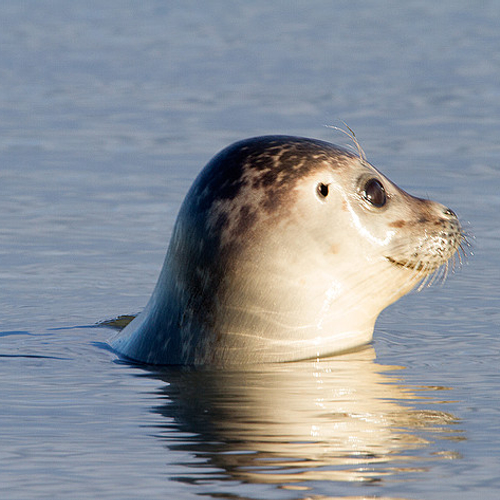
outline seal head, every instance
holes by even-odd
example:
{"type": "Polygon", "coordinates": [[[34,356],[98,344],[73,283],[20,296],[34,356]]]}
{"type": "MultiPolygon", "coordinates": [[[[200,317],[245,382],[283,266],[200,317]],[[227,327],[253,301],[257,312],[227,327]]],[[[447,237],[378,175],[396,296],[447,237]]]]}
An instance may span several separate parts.
{"type": "Polygon", "coordinates": [[[134,319],[113,342],[113,348],[128,358],[150,364],[217,364],[278,362],[321,357],[354,348],[371,341],[375,320],[381,311],[450,259],[460,246],[463,236],[456,214],[441,204],[409,195],[392,183],[362,157],[323,141],[285,136],[265,136],[237,142],[216,155],[201,172],[188,193],[180,210],[160,277],[145,310],[134,319]]]}

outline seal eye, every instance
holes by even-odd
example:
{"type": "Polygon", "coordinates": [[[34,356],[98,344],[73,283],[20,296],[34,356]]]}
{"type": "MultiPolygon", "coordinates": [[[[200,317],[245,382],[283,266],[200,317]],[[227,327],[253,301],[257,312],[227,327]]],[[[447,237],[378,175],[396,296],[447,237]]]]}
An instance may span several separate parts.
{"type": "Polygon", "coordinates": [[[379,208],[385,205],[387,200],[387,196],[384,188],[382,184],[376,179],[370,179],[365,185],[363,192],[363,195],[366,200],[374,206],[379,208]]]}
{"type": "Polygon", "coordinates": [[[319,183],[317,186],[317,193],[320,198],[325,198],[327,197],[329,193],[329,189],[328,185],[323,183],[319,183]]]}

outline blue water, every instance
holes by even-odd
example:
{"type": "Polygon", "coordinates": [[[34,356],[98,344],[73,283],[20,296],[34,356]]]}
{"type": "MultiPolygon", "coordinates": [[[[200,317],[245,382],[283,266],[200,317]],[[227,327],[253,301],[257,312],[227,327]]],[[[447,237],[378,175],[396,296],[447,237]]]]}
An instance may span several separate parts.
{"type": "Polygon", "coordinates": [[[500,55],[500,8],[495,1],[388,1],[210,2],[192,1],[24,2],[6,0],[0,3],[0,493],[1,499],[142,498],[324,499],[328,498],[497,499],[500,493],[500,225],[500,55]],[[105,346],[114,331],[93,326],[96,322],[142,310],[156,281],[179,205],[196,174],[215,152],[237,139],[269,133],[296,134],[346,144],[346,137],[323,125],[340,125],[342,119],[354,130],[370,161],[399,185],[414,194],[441,201],[459,214],[472,243],[467,262],[441,285],[413,293],[384,311],[377,323],[373,344],[355,353],[326,360],[256,368],[250,372],[165,370],[157,373],[123,363],[105,346]]]}

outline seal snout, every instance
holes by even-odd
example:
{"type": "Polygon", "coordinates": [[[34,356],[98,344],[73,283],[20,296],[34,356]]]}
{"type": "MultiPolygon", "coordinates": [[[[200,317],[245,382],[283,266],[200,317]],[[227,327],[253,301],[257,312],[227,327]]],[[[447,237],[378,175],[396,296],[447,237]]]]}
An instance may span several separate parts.
{"type": "MultiPolygon", "coordinates": [[[[414,204],[414,212],[411,232],[402,232],[386,257],[389,262],[397,267],[416,272],[422,277],[431,274],[443,265],[448,266],[448,262],[462,247],[464,236],[460,222],[454,211],[443,205],[434,201],[415,198],[419,203],[414,204]]],[[[391,227],[403,228],[405,225],[401,219],[392,223],[391,227]]]]}

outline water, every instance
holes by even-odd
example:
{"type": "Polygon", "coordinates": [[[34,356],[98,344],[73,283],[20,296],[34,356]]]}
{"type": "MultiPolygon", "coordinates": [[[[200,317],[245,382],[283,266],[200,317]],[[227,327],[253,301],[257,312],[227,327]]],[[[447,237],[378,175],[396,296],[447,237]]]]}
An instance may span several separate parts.
{"type": "Polygon", "coordinates": [[[500,9],[495,2],[327,2],[135,2],[6,2],[0,4],[0,243],[0,496],[5,499],[120,498],[177,498],[304,499],[369,497],[421,499],[498,498],[500,487],[500,404],[499,211],[500,9]],[[336,125],[344,119],[356,133],[370,161],[403,188],[453,207],[473,235],[473,253],[465,266],[445,283],[406,297],[380,315],[372,345],[352,354],[326,360],[256,368],[250,372],[170,370],[154,372],[121,363],[105,345],[113,331],[92,326],[99,321],[142,309],[157,279],[178,207],[193,178],[210,157],[233,140],[268,133],[300,134],[345,144],[347,139],[322,125],[336,125]]]}

